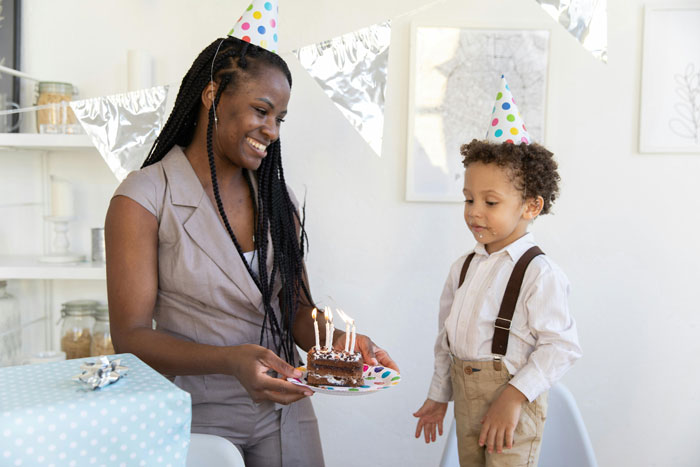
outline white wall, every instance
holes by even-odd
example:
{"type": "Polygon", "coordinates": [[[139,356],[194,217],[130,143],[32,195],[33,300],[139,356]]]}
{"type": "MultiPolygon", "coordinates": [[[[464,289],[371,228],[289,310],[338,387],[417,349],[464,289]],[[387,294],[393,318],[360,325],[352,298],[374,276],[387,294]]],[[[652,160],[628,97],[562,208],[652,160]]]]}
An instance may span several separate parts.
{"type": "MultiPolygon", "coordinates": [[[[357,0],[353,2],[281,1],[282,55],[288,60],[295,78],[289,115],[282,134],[287,178],[300,196],[307,190],[308,231],[311,242],[308,264],[316,297],[330,295],[355,317],[360,329],[388,349],[401,367],[403,380],[395,389],[363,398],[314,397],[328,465],[438,465],[443,442],[428,447],[412,437],[415,423],[411,413],[423,402],[432,370],[432,345],[436,329],[437,303],[449,263],[474,244],[463,224],[460,204],[412,203],[404,202],[410,20],[424,24],[481,27],[545,28],[552,30],[547,105],[547,144],[560,160],[563,190],[554,215],[539,220],[532,228],[543,248],[565,269],[573,285],[572,306],[585,356],[564,379],[579,402],[601,466],[689,466],[698,464],[697,421],[700,416],[696,357],[700,350],[694,267],[700,250],[694,236],[700,225],[700,198],[695,187],[700,159],[691,155],[640,155],[637,151],[643,1],[609,2],[609,64],[600,64],[531,0],[449,0],[412,15],[403,14],[431,2],[424,0],[357,0]],[[382,158],[375,156],[288,52],[292,49],[388,19],[394,19],[382,158]]],[[[23,69],[46,80],[64,80],[77,84],[83,97],[94,97],[126,90],[126,49],[143,48],[155,56],[157,84],[178,83],[197,53],[212,40],[228,32],[249,0],[168,1],[164,0],[107,2],[24,0],[23,69]]]]}

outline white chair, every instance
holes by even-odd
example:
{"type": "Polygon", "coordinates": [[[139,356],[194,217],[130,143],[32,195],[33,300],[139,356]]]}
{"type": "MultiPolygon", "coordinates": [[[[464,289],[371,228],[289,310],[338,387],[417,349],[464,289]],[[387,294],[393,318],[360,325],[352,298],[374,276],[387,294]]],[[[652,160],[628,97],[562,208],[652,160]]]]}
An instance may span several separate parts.
{"type": "Polygon", "coordinates": [[[207,434],[192,433],[187,458],[186,467],[245,467],[243,456],[237,448],[230,442],[224,438],[219,436],[207,434]]]}
{"type": "MultiPolygon", "coordinates": [[[[538,467],[597,467],[594,451],[577,405],[570,391],[562,383],[557,383],[549,391],[547,420],[545,425],[538,467]]],[[[443,452],[440,467],[459,467],[459,460],[457,447],[456,426],[454,420],[451,425],[443,452]]]]}
{"type": "Polygon", "coordinates": [[[446,443],[443,452],[440,464],[440,467],[459,467],[459,460],[456,431],[456,421],[453,419],[447,435],[446,443]]]}
{"type": "Polygon", "coordinates": [[[570,467],[596,467],[597,463],[591,442],[578,407],[572,394],[562,383],[556,383],[549,392],[547,421],[545,425],[539,463],[539,467],[559,467],[563,465],[570,467]]]}

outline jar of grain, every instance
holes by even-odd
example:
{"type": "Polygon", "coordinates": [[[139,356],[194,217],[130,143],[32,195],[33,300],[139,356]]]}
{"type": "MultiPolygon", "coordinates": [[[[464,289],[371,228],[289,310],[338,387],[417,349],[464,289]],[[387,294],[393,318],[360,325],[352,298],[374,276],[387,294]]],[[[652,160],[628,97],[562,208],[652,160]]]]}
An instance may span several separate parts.
{"type": "Polygon", "coordinates": [[[22,347],[22,331],[20,310],[16,298],[7,292],[7,281],[0,279],[0,367],[15,365],[20,363],[19,360],[22,347]]]}
{"type": "Polygon", "coordinates": [[[95,321],[92,330],[91,356],[97,356],[110,355],[114,354],[114,349],[112,343],[110,332],[108,305],[98,305],[94,315],[95,321]]]}
{"type": "Polygon", "coordinates": [[[63,322],[61,329],[61,350],[66,353],[66,359],[70,359],[81,358],[90,356],[91,341],[91,332],[94,321],[94,314],[99,302],[91,300],[76,300],[63,303],[61,313],[63,322]]]}
{"type": "Polygon", "coordinates": [[[74,91],[73,87],[70,83],[54,82],[38,82],[38,91],[37,106],[47,106],[49,107],[37,110],[37,132],[42,133],[58,134],[65,133],[65,128],[70,128],[78,121],[68,103],[72,100],[74,91]]]}

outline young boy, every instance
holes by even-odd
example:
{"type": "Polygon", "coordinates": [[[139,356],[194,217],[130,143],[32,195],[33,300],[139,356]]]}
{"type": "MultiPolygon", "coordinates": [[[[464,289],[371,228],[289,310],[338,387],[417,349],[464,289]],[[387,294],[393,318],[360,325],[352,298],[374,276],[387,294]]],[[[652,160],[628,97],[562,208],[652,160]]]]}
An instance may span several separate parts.
{"type": "Polygon", "coordinates": [[[547,391],[581,355],[575,324],[568,310],[569,283],[565,275],[552,260],[537,248],[532,234],[527,232],[528,225],[539,215],[548,213],[558,193],[557,165],[549,151],[540,145],[532,144],[503,76],[502,87],[498,95],[486,141],[474,141],[461,147],[465,169],[464,193],[465,199],[464,219],[478,243],[471,254],[460,257],[452,266],[440,300],[439,332],[435,347],[435,368],[427,400],[414,415],[418,418],[415,436],[424,435],[426,443],[436,440],[436,429],[442,435],[442,424],[449,400],[454,399],[460,465],[465,466],[489,466],[536,465],[547,408],[547,391]]]}

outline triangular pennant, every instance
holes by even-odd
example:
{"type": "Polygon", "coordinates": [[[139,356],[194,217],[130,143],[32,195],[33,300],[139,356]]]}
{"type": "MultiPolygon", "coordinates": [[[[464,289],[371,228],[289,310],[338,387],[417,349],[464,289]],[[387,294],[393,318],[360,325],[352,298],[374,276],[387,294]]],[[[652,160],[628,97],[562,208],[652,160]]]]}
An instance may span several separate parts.
{"type": "Polygon", "coordinates": [[[607,63],[607,15],[606,6],[607,0],[536,0],[545,11],[581,43],[583,47],[604,63],[607,63]]]}
{"type": "Polygon", "coordinates": [[[385,93],[388,69],[388,57],[391,34],[390,21],[374,25],[294,51],[301,64],[316,81],[348,120],[377,154],[381,155],[384,115],[385,93]]]}
{"type": "Polygon", "coordinates": [[[75,101],[71,101],[70,105],[79,121],[117,179],[121,181],[133,170],[140,168],[163,125],[167,89],[166,85],[131,92],[75,101]]]}

